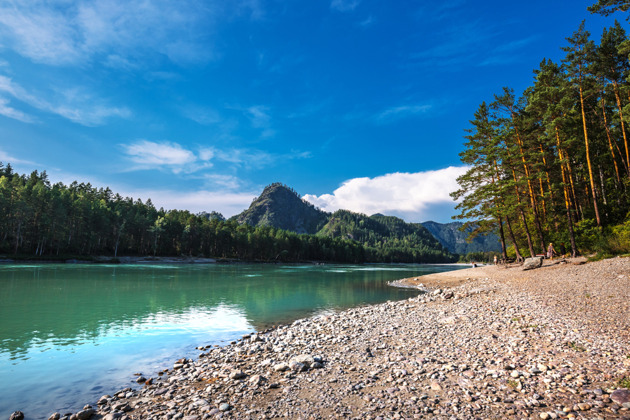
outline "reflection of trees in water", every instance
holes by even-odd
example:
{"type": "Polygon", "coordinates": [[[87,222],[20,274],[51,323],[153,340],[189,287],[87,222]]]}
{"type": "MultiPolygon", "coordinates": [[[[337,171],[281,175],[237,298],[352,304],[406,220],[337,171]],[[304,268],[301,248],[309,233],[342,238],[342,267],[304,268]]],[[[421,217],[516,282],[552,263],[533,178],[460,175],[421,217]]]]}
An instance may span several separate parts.
{"type": "Polygon", "coordinates": [[[12,359],[24,357],[30,347],[42,345],[49,347],[76,345],[94,340],[112,330],[123,331],[157,314],[180,315],[194,309],[209,313],[222,304],[237,307],[256,328],[285,323],[326,310],[336,310],[359,305],[405,298],[417,292],[387,286],[387,281],[426,273],[427,267],[410,266],[409,270],[399,271],[358,270],[345,265],[343,272],[331,272],[327,266],[287,266],[240,264],[232,265],[154,267],[150,266],[42,266],[33,268],[6,266],[0,272],[0,285],[3,291],[0,301],[0,317],[3,321],[0,339],[0,350],[8,353],[12,359]]]}

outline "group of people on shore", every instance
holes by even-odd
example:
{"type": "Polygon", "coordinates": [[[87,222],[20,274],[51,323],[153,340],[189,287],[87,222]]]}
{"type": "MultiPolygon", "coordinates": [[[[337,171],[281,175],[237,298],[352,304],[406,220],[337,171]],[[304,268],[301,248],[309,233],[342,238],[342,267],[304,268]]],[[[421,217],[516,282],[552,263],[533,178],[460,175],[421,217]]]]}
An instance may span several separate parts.
{"type": "Polygon", "coordinates": [[[558,255],[563,256],[565,256],[566,252],[566,247],[565,249],[564,243],[560,243],[559,248],[557,253],[552,243],[549,243],[549,245],[547,251],[547,258],[548,258],[553,261],[553,257],[558,255]]]}

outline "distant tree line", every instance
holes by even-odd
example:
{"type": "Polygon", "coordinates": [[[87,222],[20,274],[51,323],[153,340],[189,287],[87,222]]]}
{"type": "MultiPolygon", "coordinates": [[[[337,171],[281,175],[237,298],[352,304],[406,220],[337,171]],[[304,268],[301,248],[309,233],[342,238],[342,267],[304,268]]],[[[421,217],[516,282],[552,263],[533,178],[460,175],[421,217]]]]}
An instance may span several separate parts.
{"type": "MultiPolygon", "coordinates": [[[[110,256],[135,255],[211,257],[252,261],[322,261],[358,263],[367,262],[420,262],[418,256],[403,248],[393,247],[388,250],[373,249],[349,238],[301,234],[265,226],[255,227],[232,220],[227,220],[218,212],[193,214],[188,211],[156,209],[150,199],[144,202],[115,194],[108,188],[97,188],[87,183],[51,184],[45,171],[22,175],[15,173],[10,164],[0,165],[0,254],[56,258],[68,256],[110,256]]],[[[440,262],[430,252],[423,255],[422,262],[440,262]]]]}
{"type": "MultiPolygon", "coordinates": [[[[582,251],[604,247],[612,253],[630,252],[630,143],[628,126],[630,122],[630,63],[628,59],[630,43],[624,30],[616,20],[614,26],[604,29],[598,45],[593,41],[583,22],[575,33],[567,39],[564,57],[559,64],[545,58],[534,72],[534,81],[519,98],[507,87],[489,103],[483,102],[475,113],[466,137],[465,150],[460,154],[462,162],[471,166],[467,173],[458,178],[460,188],[451,195],[460,201],[458,218],[472,220],[478,224],[477,231],[498,231],[505,258],[508,250],[517,258],[544,253],[549,242],[564,242],[568,253],[575,255],[582,251]]],[[[602,0],[590,9],[595,12],[609,13],[615,10],[627,10],[628,2],[602,0]]]]}

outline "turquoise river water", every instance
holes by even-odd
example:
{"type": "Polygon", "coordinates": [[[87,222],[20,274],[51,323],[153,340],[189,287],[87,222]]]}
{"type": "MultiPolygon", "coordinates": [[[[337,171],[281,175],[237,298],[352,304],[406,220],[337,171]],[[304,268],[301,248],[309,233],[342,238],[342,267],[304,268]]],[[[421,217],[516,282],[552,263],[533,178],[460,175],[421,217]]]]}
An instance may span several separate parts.
{"type": "Polygon", "coordinates": [[[77,412],[87,403],[94,404],[99,397],[133,385],[133,373],[140,372],[149,378],[181,357],[196,357],[199,353],[194,347],[212,344],[223,344],[255,330],[309,316],[361,305],[408,298],[418,291],[387,286],[387,281],[460,268],[452,265],[275,265],[249,264],[163,265],[96,265],[42,264],[24,265],[2,264],[0,268],[0,418],[7,418],[15,410],[22,410],[28,419],[45,419],[54,412],[77,412]]]}

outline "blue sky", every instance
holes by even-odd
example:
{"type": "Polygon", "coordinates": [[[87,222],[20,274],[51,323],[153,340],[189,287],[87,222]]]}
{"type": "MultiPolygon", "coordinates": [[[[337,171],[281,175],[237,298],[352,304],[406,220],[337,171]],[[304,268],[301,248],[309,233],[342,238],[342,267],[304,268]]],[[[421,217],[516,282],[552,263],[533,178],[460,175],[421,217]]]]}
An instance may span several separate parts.
{"type": "Polygon", "coordinates": [[[266,184],[283,182],[326,211],[344,208],[369,214],[380,212],[415,222],[430,220],[449,222],[454,206],[447,194],[457,187],[453,179],[464,170],[458,157],[469,120],[479,104],[507,85],[520,92],[532,82],[532,72],[544,57],[560,60],[561,49],[583,18],[597,41],[603,27],[612,25],[613,19],[590,15],[585,8],[595,0],[496,1],[250,0],[5,0],[0,3],[0,161],[12,164],[17,171],[46,170],[52,182],[83,181],[143,200],[150,198],[157,207],[187,209],[194,212],[217,210],[229,217],[245,209],[266,184]]]}

